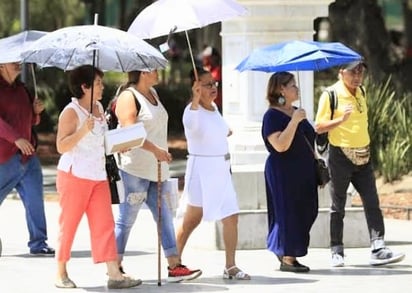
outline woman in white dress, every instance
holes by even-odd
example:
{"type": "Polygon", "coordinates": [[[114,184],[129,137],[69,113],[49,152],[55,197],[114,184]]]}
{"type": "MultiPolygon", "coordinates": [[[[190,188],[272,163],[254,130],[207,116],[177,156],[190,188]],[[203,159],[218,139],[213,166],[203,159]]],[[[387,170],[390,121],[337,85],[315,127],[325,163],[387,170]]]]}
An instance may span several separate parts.
{"type": "Polygon", "coordinates": [[[250,276],[237,267],[235,261],[235,252],[238,239],[238,217],[239,209],[230,171],[230,159],[227,138],[231,133],[230,129],[219,112],[214,100],[217,96],[217,83],[208,71],[198,68],[198,78],[196,82],[192,73],[192,102],[185,108],[183,116],[183,123],[188,146],[188,157],[183,195],[183,201],[187,202],[183,218],[177,229],[176,237],[179,254],[182,255],[184,247],[190,235],[199,224],[202,218],[207,221],[221,220],[223,225],[223,233],[226,261],[223,277],[227,279],[250,280],[250,276]]]}

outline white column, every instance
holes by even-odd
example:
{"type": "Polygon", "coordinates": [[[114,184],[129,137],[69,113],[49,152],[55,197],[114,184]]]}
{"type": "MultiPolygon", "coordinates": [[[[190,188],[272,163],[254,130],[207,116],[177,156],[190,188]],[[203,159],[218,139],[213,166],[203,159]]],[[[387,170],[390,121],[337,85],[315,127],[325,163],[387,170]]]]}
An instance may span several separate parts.
{"type": "MultiPolygon", "coordinates": [[[[234,177],[235,183],[243,185],[238,190],[241,208],[265,208],[264,188],[260,188],[263,182],[263,167],[267,154],[260,134],[262,117],[268,106],[266,98],[266,86],[271,73],[248,71],[240,73],[234,69],[253,49],[289,40],[313,40],[314,18],[327,16],[329,0],[308,1],[286,0],[238,0],[238,2],[246,7],[250,14],[222,23],[223,97],[223,115],[233,129],[233,134],[230,140],[234,177]],[[249,185],[245,177],[254,179],[258,186],[249,185]],[[257,196],[258,200],[251,200],[251,196],[257,196]]],[[[301,92],[301,105],[307,112],[309,119],[313,120],[313,72],[307,71],[295,72],[301,92]]]]}

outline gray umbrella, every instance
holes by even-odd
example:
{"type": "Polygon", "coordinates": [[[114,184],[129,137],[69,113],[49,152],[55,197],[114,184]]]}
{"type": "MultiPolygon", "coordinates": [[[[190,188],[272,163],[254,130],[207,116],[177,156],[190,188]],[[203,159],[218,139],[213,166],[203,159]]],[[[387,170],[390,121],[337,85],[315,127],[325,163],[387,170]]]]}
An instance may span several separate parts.
{"type": "Polygon", "coordinates": [[[32,30],[27,30],[11,36],[4,38],[0,39],[0,63],[5,63],[20,62],[22,61],[21,52],[26,49],[35,41],[47,34],[47,32],[32,30]]]}
{"type": "Polygon", "coordinates": [[[31,46],[22,52],[23,62],[35,63],[41,67],[57,67],[64,70],[70,70],[81,65],[92,64],[102,70],[126,72],[135,70],[144,71],[150,71],[156,69],[163,68],[167,65],[167,61],[159,51],[141,39],[126,32],[118,29],[97,25],[81,25],[67,27],[51,32],[46,36],[39,40],[31,44],[31,46]]]}

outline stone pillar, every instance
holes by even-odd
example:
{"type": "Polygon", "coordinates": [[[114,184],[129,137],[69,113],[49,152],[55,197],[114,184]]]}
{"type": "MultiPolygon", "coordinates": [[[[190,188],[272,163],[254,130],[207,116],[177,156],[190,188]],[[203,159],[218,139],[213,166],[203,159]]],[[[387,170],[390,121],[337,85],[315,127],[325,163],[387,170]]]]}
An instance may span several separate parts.
{"type": "MultiPolygon", "coordinates": [[[[250,11],[247,16],[223,22],[222,27],[223,91],[223,116],[232,128],[234,133],[229,140],[231,149],[233,178],[241,209],[241,214],[239,220],[239,249],[266,248],[267,222],[265,184],[263,171],[267,153],[260,135],[262,117],[268,106],[265,96],[267,81],[271,74],[262,72],[248,71],[240,73],[234,69],[253,49],[289,40],[313,40],[314,30],[314,20],[319,17],[324,17],[328,15],[328,4],[333,1],[323,0],[302,1],[298,0],[237,0],[250,11]]],[[[323,189],[320,193],[320,207],[319,216],[311,232],[312,236],[311,247],[329,247],[329,195],[323,189]]],[[[362,209],[348,209],[346,216],[346,228],[357,227],[356,240],[350,235],[356,234],[351,232],[345,234],[345,240],[346,246],[362,246],[369,245],[366,226],[362,209]],[[362,240],[362,234],[367,238],[362,240]]],[[[301,93],[300,106],[306,110],[309,120],[313,121],[314,112],[313,97],[313,72],[307,71],[295,72],[301,93]]]]}

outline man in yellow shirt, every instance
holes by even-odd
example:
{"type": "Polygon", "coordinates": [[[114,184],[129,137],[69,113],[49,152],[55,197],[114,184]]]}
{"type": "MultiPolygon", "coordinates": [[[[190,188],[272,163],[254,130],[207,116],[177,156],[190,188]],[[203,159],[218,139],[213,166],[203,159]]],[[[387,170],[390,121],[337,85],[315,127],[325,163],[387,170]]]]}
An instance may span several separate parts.
{"type": "Polygon", "coordinates": [[[353,62],[339,70],[339,80],[321,95],[315,122],[316,131],[320,134],[328,131],[329,147],[328,163],[331,175],[330,190],[332,202],[330,220],[330,229],[332,260],[332,266],[339,267],[344,266],[343,224],[347,191],[351,182],[361,197],[363,204],[371,241],[371,265],[380,265],[402,261],[405,255],[401,253],[395,253],[385,246],[384,239],[385,228],[382,214],[379,203],[373,168],[370,161],[369,148],[370,139],[368,131],[368,122],[366,98],[362,83],[366,66],[364,62],[353,62]],[[329,96],[332,92],[335,99],[333,116],[331,119],[331,108],[329,96]]]}

